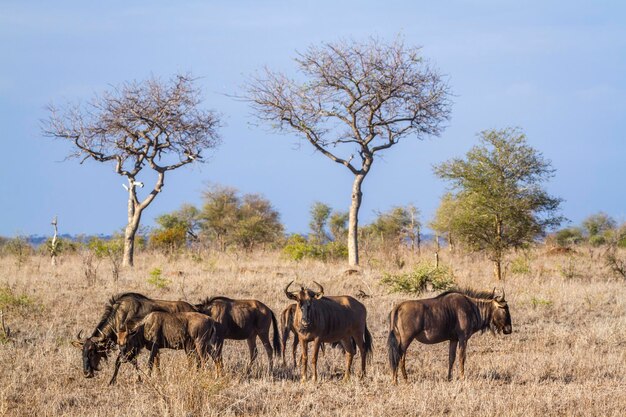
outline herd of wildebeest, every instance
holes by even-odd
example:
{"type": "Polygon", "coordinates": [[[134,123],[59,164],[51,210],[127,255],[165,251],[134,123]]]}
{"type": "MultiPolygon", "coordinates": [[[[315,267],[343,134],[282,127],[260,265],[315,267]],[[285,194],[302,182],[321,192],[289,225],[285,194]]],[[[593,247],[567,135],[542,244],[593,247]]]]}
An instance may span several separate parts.
{"type": "MultiPolygon", "coordinates": [[[[313,380],[317,381],[317,361],[319,351],[327,344],[341,348],[346,356],[345,380],[350,377],[352,361],[358,348],[361,360],[361,377],[365,377],[367,364],[373,353],[372,337],[367,326],[367,311],[363,304],[351,296],[325,296],[323,287],[316,282],[316,290],[301,286],[299,290],[289,291],[293,281],[284,288],[286,298],[295,301],[282,311],[280,332],[275,315],[269,307],[257,300],[237,300],[221,296],[209,298],[195,305],[182,301],[155,300],[137,293],[123,293],[111,298],[98,324],[88,338],[81,338],[81,331],[73,344],[81,349],[84,376],[90,378],[100,369],[100,364],[117,346],[119,350],[110,384],[115,382],[121,363],[130,362],[138,369],[137,356],[144,347],[149,351],[148,367],[159,366],[159,349],[182,349],[202,368],[210,358],[214,363],[217,378],[223,375],[222,350],[225,339],[247,340],[250,355],[248,372],[257,355],[256,338],[260,339],[267,353],[270,372],[273,366],[273,356],[282,354],[283,365],[286,365],[285,351],[290,334],[294,335],[292,350],[293,362],[296,367],[296,350],[299,343],[301,350],[301,380],[306,381],[308,372],[308,344],[313,341],[312,372],[313,380]],[[273,339],[270,343],[270,327],[273,327],[273,339]]],[[[398,367],[402,372],[403,378],[407,380],[405,363],[407,350],[414,338],[422,343],[431,344],[449,341],[449,358],[448,379],[452,379],[452,371],[458,347],[460,374],[463,378],[467,342],[473,333],[489,329],[495,333],[511,334],[511,319],[504,292],[498,296],[493,292],[466,290],[446,291],[433,298],[405,301],[394,307],[389,315],[388,356],[393,382],[397,383],[398,367]]]]}

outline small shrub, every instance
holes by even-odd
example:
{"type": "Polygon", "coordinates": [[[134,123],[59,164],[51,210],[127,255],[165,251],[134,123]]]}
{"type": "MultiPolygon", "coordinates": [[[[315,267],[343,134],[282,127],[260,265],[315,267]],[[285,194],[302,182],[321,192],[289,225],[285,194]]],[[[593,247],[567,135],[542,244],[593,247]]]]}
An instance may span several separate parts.
{"type": "Polygon", "coordinates": [[[184,247],[187,241],[187,228],[180,226],[173,227],[161,230],[161,229],[153,231],[149,238],[149,243],[151,247],[169,254],[174,252],[184,247]]]}
{"type": "Polygon", "coordinates": [[[516,258],[512,261],[510,265],[510,269],[511,273],[521,275],[526,275],[530,274],[531,270],[530,266],[530,262],[528,258],[524,256],[516,258]]]}
{"type": "Polygon", "coordinates": [[[14,308],[25,308],[34,305],[34,300],[26,294],[15,294],[13,290],[8,287],[0,287],[0,310],[6,310],[14,308]]]}
{"type": "Polygon", "coordinates": [[[594,235],[589,238],[589,243],[594,247],[598,247],[606,244],[607,240],[605,236],[601,235],[594,235]]]}
{"type": "Polygon", "coordinates": [[[283,248],[283,253],[290,259],[297,261],[307,258],[324,261],[336,259],[347,259],[348,255],[348,250],[346,245],[335,241],[324,244],[310,243],[304,236],[295,234],[291,236],[283,248]]]}
{"type": "Polygon", "coordinates": [[[163,277],[161,269],[157,267],[150,271],[150,278],[148,278],[147,282],[152,285],[159,289],[164,289],[168,287],[172,282],[168,279],[163,277]]]}
{"type": "Polygon", "coordinates": [[[531,304],[533,308],[542,307],[550,307],[553,305],[553,301],[548,300],[534,297],[531,300],[531,304]]]}
{"type": "Polygon", "coordinates": [[[608,250],[604,257],[605,264],[614,275],[621,278],[626,279],[626,260],[620,257],[616,254],[616,250],[608,250]]]}
{"type": "Polygon", "coordinates": [[[32,246],[30,245],[25,237],[17,237],[10,239],[4,243],[3,248],[3,253],[14,257],[16,264],[17,268],[19,269],[27,262],[28,258],[32,255],[34,251],[32,246]]]}
{"type": "Polygon", "coordinates": [[[109,240],[104,240],[96,238],[91,240],[88,245],[90,251],[99,259],[106,259],[110,262],[112,276],[114,281],[118,280],[123,258],[123,254],[124,244],[122,238],[116,238],[109,240]]]}
{"type": "Polygon", "coordinates": [[[566,263],[559,266],[559,272],[563,278],[570,279],[574,279],[580,275],[576,268],[575,262],[573,256],[569,256],[566,263]]]}
{"type": "Polygon", "coordinates": [[[413,294],[419,294],[425,291],[429,286],[434,291],[448,290],[454,286],[454,280],[452,272],[449,267],[440,265],[439,267],[427,262],[424,262],[417,265],[412,272],[400,274],[393,274],[385,273],[380,282],[390,287],[391,292],[399,292],[413,294]]]}

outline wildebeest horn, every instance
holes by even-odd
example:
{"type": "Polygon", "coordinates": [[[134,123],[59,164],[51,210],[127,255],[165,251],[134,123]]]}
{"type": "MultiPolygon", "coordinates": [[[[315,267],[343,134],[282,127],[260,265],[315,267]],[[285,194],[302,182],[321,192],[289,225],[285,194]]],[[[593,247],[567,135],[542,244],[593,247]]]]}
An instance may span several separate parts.
{"type": "Polygon", "coordinates": [[[294,281],[292,280],[285,288],[284,292],[287,297],[287,298],[297,300],[297,298],[293,293],[289,291],[289,288],[294,281]]]}
{"type": "Polygon", "coordinates": [[[500,299],[500,301],[504,302],[505,300],[505,291],[503,286],[502,291],[502,295],[500,299]]]}
{"type": "Polygon", "coordinates": [[[491,295],[490,298],[493,299],[495,298],[496,287],[494,287],[491,295]]]}
{"type": "Polygon", "coordinates": [[[71,344],[76,347],[82,349],[83,346],[86,339],[82,339],[81,337],[82,335],[82,331],[81,329],[77,335],[77,340],[75,340],[71,341],[71,344]]]}
{"type": "Polygon", "coordinates": [[[317,298],[321,298],[322,297],[324,293],[324,288],[318,283],[319,282],[313,281],[319,289],[318,293],[316,295],[317,298]]]}

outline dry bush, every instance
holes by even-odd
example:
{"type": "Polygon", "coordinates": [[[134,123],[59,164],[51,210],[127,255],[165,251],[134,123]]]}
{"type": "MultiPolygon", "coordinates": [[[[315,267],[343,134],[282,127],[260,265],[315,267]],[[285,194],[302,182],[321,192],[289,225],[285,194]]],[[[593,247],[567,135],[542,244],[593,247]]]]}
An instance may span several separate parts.
{"type": "MultiPolygon", "coordinates": [[[[387,364],[386,345],[388,312],[407,295],[391,294],[379,283],[385,271],[394,271],[395,261],[374,253],[355,274],[347,274],[345,264],[304,259],[299,262],[288,261],[278,253],[222,254],[207,253],[181,256],[164,264],[163,256],[144,254],[137,257],[135,269],[124,270],[118,281],[98,280],[94,286],[86,282],[80,255],[67,255],[55,269],[46,262],[27,262],[18,268],[11,256],[0,258],[0,286],[11,289],[5,308],[7,326],[11,328],[11,343],[0,344],[0,415],[121,416],[156,415],[181,416],[229,416],[268,415],[276,416],[429,415],[623,415],[626,405],[623,389],[626,384],[626,289],[623,280],[614,278],[603,264],[589,255],[556,254],[549,256],[537,249],[529,257],[528,274],[511,274],[505,284],[513,321],[512,336],[474,335],[469,343],[465,380],[446,381],[448,344],[426,346],[413,342],[408,354],[409,383],[393,387],[387,364]],[[300,384],[297,370],[279,364],[270,376],[262,349],[252,373],[246,376],[247,347],[244,341],[227,341],[224,349],[226,377],[215,381],[211,364],[205,372],[189,368],[183,352],[162,351],[161,375],[144,376],[139,384],[133,366],[122,366],[116,387],[106,386],[112,371],[111,360],[93,380],[82,377],[80,352],[70,344],[80,328],[88,332],[97,324],[108,297],[122,291],[137,291],[156,298],[185,299],[192,302],[217,294],[262,300],[278,314],[289,302],[281,291],[291,279],[306,283],[320,281],[327,294],[356,294],[363,289],[370,297],[362,300],[368,309],[368,325],[374,338],[375,353],[366,379],[341,382],[344,361],[340,351],[328,347],[318,363],[321,382],[300,384]],[[167,288],[157,289],[146,280],[155,268],[162,268],[162,277],[172,281],[167,288]],[[574,278],[565,278],[560,271],[571,259],[580,273],[574,278]],[[20,297],[37,301],[18,306],[20,297]]],[[[458,285],[487,290],[503,284],[492,281],[491,264],[480,256],[444,253],[442,261],[451,266],[458,285]]],[[[408,270],[435,255],[425,250],[421,258],[409,251],[401,254],[408,270]]],[[[146,373],[146,354],[140,356],[141,371],[146,373]]]]}

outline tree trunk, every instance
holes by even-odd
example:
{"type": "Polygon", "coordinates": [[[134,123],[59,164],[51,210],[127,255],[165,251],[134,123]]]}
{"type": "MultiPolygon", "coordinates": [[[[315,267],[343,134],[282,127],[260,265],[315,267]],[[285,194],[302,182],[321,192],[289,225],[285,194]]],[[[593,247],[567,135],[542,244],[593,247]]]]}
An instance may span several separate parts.
{"type": "Polygon", "coordinates": [[[123,266],[130,267],[134,266],[134,250],[135,236],[138,229],[141,216],[143,209],[138,202],[135,187],[134,180],[130,178],[128,193],[129,191],[128,210],[128,222],[125,229],[124,238],[123,266]]]}
{"type": "Polygon", "coordinates": [[[502,281],[502,273],[501,266],[503,255],[503,223],[499,215],[496,214],[495,224],[496,232],[496,244],[493,262],[494,262],[494,276],[498,281],[502,281]]]}
{"type": "Polygon", "coordinates": [[[350,266],[358,266],[359,262],[358,245],[358,214],[362,199],[362,193],[361,189],[365,174],[357,174],[355,178],[352,189],[351,205],[349,212],[348,237],[348,260],[350,266]]]}
{"type": "Polygon", "coordinates": [[[138,229],[141,215],[141,211],[137,211],[132,219],[129,219],[129,222],[125,229],[124,243],[123,266],[127,266],[131,267],[134,266],[134,245],[135,241],[136,233],[138,229]]]}
{"type": "Polygon", "coordinates": [[[498,282],[502,280],[502,278],[501,259],[498,259],[493,261],[494,263],[494,276],[498,282]]]}
{"type": "Polygon", "coordinates": [[[123,266],[133,267],[134,263],[134,250],[135,236],[139,226],[142,213],[162,190],[164,183],[165,170],[158,170],[158,178],[154,188],[145,199],[140,203],[137,197],[136,190],[137,183],[143,188],[143,184],[135,182],[133,176],[128,176],[129,182],[128,191],[129,195],[128,208],[128,223],[125,230],[124,241],[124,245],[123,266]]]}

